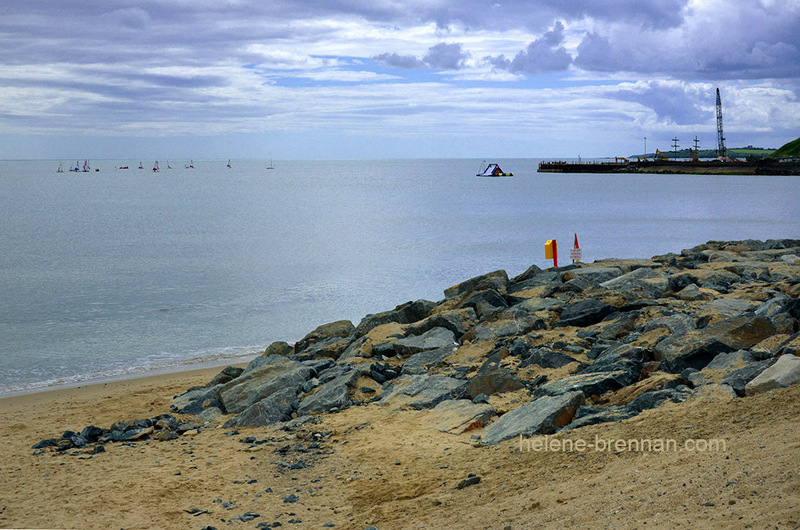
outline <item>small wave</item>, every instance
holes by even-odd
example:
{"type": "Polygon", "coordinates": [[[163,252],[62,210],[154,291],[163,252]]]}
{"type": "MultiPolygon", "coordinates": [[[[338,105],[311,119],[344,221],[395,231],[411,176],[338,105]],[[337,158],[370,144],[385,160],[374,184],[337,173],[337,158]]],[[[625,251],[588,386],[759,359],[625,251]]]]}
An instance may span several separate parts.
{"type": "Polygon", "coordinates": [[[230,347],[201,352],[190,352],[180,359],[174,358],[167,352],[141,364],[133,366],[113,368],[91,373],[84,373],[63,377],[56,377],[44,380],[0,387],[0,397],[6,397],[64,388],[73,388],[78,386],[130,379],[148,376],[233,364],[247,363],[264,350],[263,346],[251,347],[230,347]]]}

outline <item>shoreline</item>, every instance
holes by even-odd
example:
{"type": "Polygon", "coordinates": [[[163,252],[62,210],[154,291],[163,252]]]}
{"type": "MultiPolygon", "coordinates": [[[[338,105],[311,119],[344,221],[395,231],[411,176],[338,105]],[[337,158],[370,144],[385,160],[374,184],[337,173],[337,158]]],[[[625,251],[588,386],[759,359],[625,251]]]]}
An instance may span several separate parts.
{"type": "MultiPolygon", "coordinates": [[[[134,369],[124,374],[90,377],[84,380],[61,382],[8,391],[0,391],[0,400],[33,394],[52,392],[77,388],[89,387],[125,381],[177,374],[185,372],[203,371],[207,369],[218,370],[230,365],[237,366],[243,366],[259,355],[259,353],[245,355],[228,359],[224,362],[216,360],[201,361],[151,368],[134,369]]],[[[30,383],[35,386],[38,383],[30,383]]]]}

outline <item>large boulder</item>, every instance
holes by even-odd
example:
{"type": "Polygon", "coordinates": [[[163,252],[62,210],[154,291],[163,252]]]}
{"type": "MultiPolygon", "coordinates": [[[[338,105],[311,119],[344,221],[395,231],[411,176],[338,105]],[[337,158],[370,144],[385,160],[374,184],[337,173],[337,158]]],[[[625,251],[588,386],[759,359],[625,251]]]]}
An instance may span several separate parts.
{"type": "Polygon", "coordinates": [[[426,332],[421,335],[408,337],[398,340],[393,343],[393,348],[395,353],[405,355],[412,355],[420,352],[444,347],[455,344],[455,338],[453,332],[447,329],[439,327],[440,328],[434,328],[426,332]]]}
{"type": "Polygon", "coordinates": [[[406,360],[403,365],[402,370],[402,375],[415,374],[421,374],[425,373],[429,370],[444,364],[444,359],[455,351],[456,345],[451,344],[436,349],[423,351],[413,355],[406,360]]]}
{"type": "Polygon", "coordinates": [[[749,348],[774,334],[776,330],[769,321],[763,317],[750,314],[731,319],[700,329],[688,331],[682,335],[670,337],[659,342],[654,349],[654,355],[656,360],[664,361],[668,368],[676,373],[688,368],[702,369],[719,354],[749,348]]]}
{"type": "Polygon", "coordinates": [[[489,445],[494,445],[519,436],[527,437],[539,434],[550,434],[570,423],[578,406],[582,403],[584,398],[582,392],[571,392],[557,396],[539,397],[526,404],[505,414],[485,429],[481,439],[482,443],[489,445]]]}
{"type": "Polygon", "coordinates": [[[560,320],[555,325],[555,327],[564,327],[568,326],[581,327],[585,327],[599,322],[609,315],[617,311],[618,309],[600,300],[594,299],[588,299],[568,305],[561,314],[560,320]]]}
{"type": "Polygon", "coordinates": [[[746,385],[745,391],[747,396],[763,393],[775,389],[800,383],[800,357],[793,355],[784,355],[779,358],[775,364],[765,370],[746,385]]]}
{"type": "Polygon", "coordinates": [[[298,409],[298,414],[304,414],[325,412],[334,409],[342,410],[348,407],[352,404],[349,396],[349,389],[355,386],[359,375],[357,369],[348,369],[333,379],[325,383],[313,394],[306,396],[300,403],[298,409]]]}
{"type": "Polygon", "coordinates": [[[469,307],[461,309],[444,311],[438,312],[418,322],[412,324],[407,327],[407,331],[408,335],[419,335],[438,327],[447,329],[452,331],[456,340],[460,339],[474,324],[477,320],[477,314],[473,308],[469,307]]]}
{"type": "Polygon", "coordinates": [[[575,392],[579,392],[586,396],[601,395],[607,392],[619,389],[633,382],[630,372],[623,370],[617,371],[579,374],[556,380],[539,387],[535,391],[535,395],[540,396],[555,396],[569,394],[575,392]]]}
{"type": "Polygon", "coordinates": [[[397,408],[425,409],[434,407],[444,400],[461,398],[466,394],[467,381],[436,374],[434,375],[422,374],[424,375],[405,375],[388,383],[388,387],[384,389],[379,405],[397,408]]]}
{"type": "Polygon", "coordinates": [[[510,336],[520,336],[525,335],[533,330],[545,329],[546,325],[541,319],[523,314],[522,316],[516,316],[513,314],[503,312],[487,320],[480,322],[471,329],[467,335],[471,341],[488,341],[510,336]]]}
{"type": "Polygon", "coordinates": [[[228,413],[238,414],[257,402],[280,390],[291,389],[296,392],[305,381],[309,379],[313,371],[302,363],[280,356],[273,356],[258,367],[245,373],[221,387],[218,392],[219,399],[228,413]]]}
{"type": "Polygon", "coordinates": [[[293,411],[293,406],[296,401],[297,393],[295,389],[289,388],[285,388],[275,392],[268,397],[253,404],[237,415],[229,420],[224,424],[224,428],[239,427],[262,427],[271,425],[288,419],[293,411]]]}
{"type": "Polygon", "coordinates": [[[517,390],[525,387],[523,382],[516,377],[512,372],[505,368],[495,368],[478,372],[469,382],[467,389],[468,394],[472,399],[481,394],[489,395],[517,390]]]}
{"type": "Polygon", "coordinates": [[[623,273],[621,269],[617,267],[603,266],[588,266],[575,269],[563,273],[562,280],[567,281],[575,279],[582,279],[592,283],[601,283],[609,281],[622,275],[623,273]]]}
{"type": "Polygon", "coordinates": [[[670,279],[669,275],[660,271],[656,271],[647,267],[642,267],[631,272],[610,280],[604,282],[600,284],[604,288],[627,292],[651,298],[659,298],[669,289],[670,279]]]}
{"type": "Polygon", "coordinates": [[[489,289],[505,294],[506,293],[509,280],[507,274],[504,270],[497,270],[497,271],[474,277],[444,290],[445,299],[453,299],[458,298],[467,293],[481,291],[489,289]]]}
{"type": "Polygon", "coordinates": [[[427,317],[431,310],[435,307],[436,303],[426,300],[418,300],[416,301],[410,301],[397,306],[392,310],[373,314],[369,314],[364,317],[356,328],[356,335],[361,336],[366,334],[374,328],[380,325],[391,323],[408,324],[417,322],[427,317]]]}
{"type": "MultiPolygon", "coordinates": [[[[325,356],[337,358],[354,339],[356,329],[349,320],[341,320],[319,326],[295,344],[295,354],[303,353],[314,345],[314,353],[321,352],[325,352],[325,356]]],[[[305,352],[310,355],[313,352],[305,352]]]]}

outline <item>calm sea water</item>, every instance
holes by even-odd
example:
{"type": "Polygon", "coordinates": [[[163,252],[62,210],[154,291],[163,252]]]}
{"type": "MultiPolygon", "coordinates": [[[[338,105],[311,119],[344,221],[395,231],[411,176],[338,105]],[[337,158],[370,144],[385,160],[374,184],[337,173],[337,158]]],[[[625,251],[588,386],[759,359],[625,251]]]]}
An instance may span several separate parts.
{"type": "Polygon", "coordinates": [[[248,359],[274,340],[296,341],[320,324],[345,318],[357,323],[365,314],[386,310],[411,299],[441,300],[443,288],[476,275],[501,268],[515,276],[533,263],[546,268],[543,245],[547,239],[558,239],[564,265],[576,232],[586,261],[609,257],[645,258],[690,247],[708,240],[800,237],[800,181],[790,177],[656,176],[536,174],[537,160],[497,160],[515,178],[475,178],[481,160],[276,161],[274,171],[262,160],[234,160],[229,170],[225,161],[195,161],[195,169],[184,168],[184,160],[158,172],[136,169],[138,160],[93,161],[91,173],[55,173],[59,161],[0,161],[0,395],[35,390],[59,384],[74,384],[207,363],[220,365],[248,359]]]}

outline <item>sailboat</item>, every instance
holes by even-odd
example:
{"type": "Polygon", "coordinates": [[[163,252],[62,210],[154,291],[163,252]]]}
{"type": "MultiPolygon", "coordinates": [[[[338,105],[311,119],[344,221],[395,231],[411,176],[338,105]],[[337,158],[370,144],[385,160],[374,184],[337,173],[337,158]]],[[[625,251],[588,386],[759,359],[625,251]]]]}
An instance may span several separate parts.
{"type": "Polygon", "coordinates": [[[142,162],[140,160],[140,163],[138,169],[144,169],[143,166],[142,162]]]}
{"type": "Polygon", "coordinates": [[[172,169],[169,163],[169,161],[167,161],[167,169],[172,169]]]}
{"type": "Polygon", "coordinates": [[[71,167],[69,171],[72,172],[79,172],[80,170],[79,165],[79,161],[76,160],[76,163],[74,168],[71,167]]]}
{"type": "Polygon", "coordinates": [[[158,172],[159,170],[158,161],[156,160],[153,168],[153,172],[158,172]]]}
{"type": "Polygon", "coordinates": [[[228,160],[227,164],[227,168],[229,168],[230,170],[231,166],[231,162],[229,158],[228,160]]]}
{"type": "Polygon", "coordinates": [[[272,158],[271,157],[270,162],[269,166],[266,169],[270,170],[275,169],[273,163],[272,158]]]}
{"type": "Polygon", "coordinates": [[[190,169],[194,169],[193,160],[189,160],[191,161],[189,163],[185,165],[185,168],[190,169]]]}
{"type": "Polygon", "coordinates": [[[57,173],[62,173],[64,172],[63,167],[63,163],[59,163],[58,170],[57,168],[57,173]]]}
{"type": "Polygon", "coordinates": [[[83,167],[82,172],[89,172],[90,170],[89,163],[88,165],[88,160],[85,160],[84,163],[83,167]]]}

